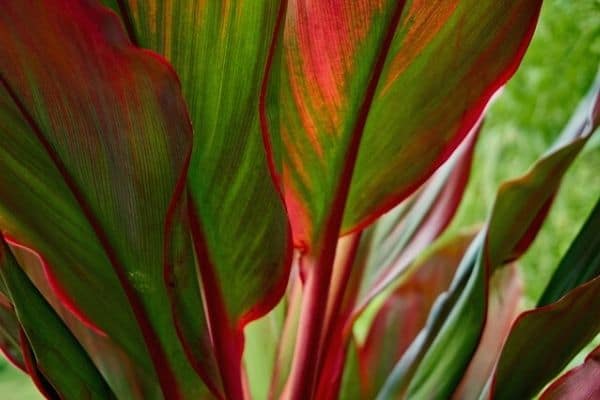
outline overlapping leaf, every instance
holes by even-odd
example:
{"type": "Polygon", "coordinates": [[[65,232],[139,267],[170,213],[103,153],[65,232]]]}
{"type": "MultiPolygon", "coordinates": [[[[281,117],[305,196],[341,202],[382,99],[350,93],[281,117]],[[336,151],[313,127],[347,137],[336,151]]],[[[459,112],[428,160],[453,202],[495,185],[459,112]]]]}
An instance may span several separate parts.
{"type": "Polygon", "coordinates": [[[561,267],[568,264],[571,270],[566,285],[560,284],[561,291],[555,291],[558,281],[554,278],[564,276],[565,272],[564,268],[560,268],[556,271],[544,297],[548,302],[544,306],[522,313],[513,326],[503,349],[492,379],[489,395],[499,399],[534,396],[546,383],[557,375],[578,352],[600,332],[600,322],[596,310],[600,310],[600,257],[596,257],[600,250],[600,243],[597,239],[597,223],[600,217],[600,200],[561,262],[561,267]],[[548,351],[559,347],[561,351],[548,351]],[[543,364],[539,363],[540,358],[544,360],[543,364]],[[565,291],[564,297],[560,292],[565,291]]]}
{"type": "Polygon", "coordinates": [[[281,48],[271,75],[267,110],[274,163],[281,178],[288,210],[291,214],[295,245],[302,247],[314,247],[321,242],[326,226],[329,230],[335,214],[345,210],[342,232],[348,232],[363,226],[413,192],[451,153],[473,126],[493,92],[514,72],[533,32],[541,1],[515,1],[508,4],[491,1],[438,1],[427,3],[419,1],[319,1],[292,0],[289,5],[281,48]]]}
{"type": "MultiPolygon", "coordinates": [[[[283,295],[291,261],[291,241],[287,219],[282,200],[271,179],[261,134],[258,108],[264,76],[276,27],[282,21],[285,3],[278,0],[208,2],[193,2],[185,0],[153,1],[109,2],[121,15],[132,37],[140,46],[152,49],[165,56],[174,66],[180,78],[194,128],[194,148],[190,163],[188,180],[190,219],[198,266],[203,286],[217,359],[226,383],[226,389],[233,397],[241,395],[239,370],[235,373],[233,365],[239,365],[243,346],[241,331],[243,325],[271,309],[283,295]]],[[[180,336],[192,361],[204,377],[214,375],[206,349],[209,335],[201,314],[192,312],[201,305],[200,291],[189,286],[190,277],[189,265],[176,268],[170,278],[174,288],[172,295],[180,336]]]]}
{"type": "Polygon", "coordinates": [[[393,292],[385,301],[373,321],[368,334],[364,343],[358,347],[358,352],[362,392],[362,399],[374,398],[377,393],[394,366],[425,324],[430,309],[439,294],[447,290],[458,265],[474,235],[465,234],[439,244],[433,249],[429,251],[427,257],[411,267],[411,274],[393,292]]]}
{"type": "Polygon", "coordinates": [[[478,343],[485,321],[487,305],[488,279],[494,271],[519,257],[528,247],[537,233],[558,188],[563,175],[587,141],[598,123],[598,101],[600,81],[597,81],[567,127],[561,139],[554,148],[539,160],[527,174],[520,178],[505,183],[500,188],[486,229],[473,243],[462,263],[448,292],[440,296],[433,308],[426,326],[396,366],[379,395],[382,399],[400,395],[415,396],[436,396],[447,397],[454,391],[478,343]]]}
{"type": "Polygon", "coordinates": [[[166,251],[168,225],[172,222],[174,202],[191,148],[191,131],[177,81],[171,69],[157,56],[132,46],[115,15],[88,1],[47,0],[33,6],[17,1],[3,2],[0,29],[0,69],[2,77],[0,147],[0,229],[15,242],[34,250],[41,257],[48,282],[65,307],[79,317],[79,327],[71,327],[76,336],[109,336],[127,356],[133,369],[128,376],[118,369],[120,363],[113,353],[97,351],[87,340],[86,349],[116,395],[124,398],[193,397],[206,395],[206,390],[187,362],[174,329],[163,277],[164,264],[171,262],[166,251]]]}
{"type": "Polygon", "coordinates": [[[400,276],[419,254],[442,233],[454,217],[464,193],[470,176],[473,154],[481,127],[479,123],[447,162],[415,193],[389,213],[381,217],[375,225],[366,231],[362,251],[368,253],[360,257],[365,265],[355,265],[355,269],[362,272],[360,287],[355,300],[355,312],[359,312],[378,294],[400,276]]]}
{"type": "Polygon", "coordinates": [[[485,326],[479,344],[459,385],[451,398],[458,400],[469,399],[477,399],[483,391],[498,358],[504,342],[509,332],[511,325],[519,313],[519,304],[522,299],[523,286],[515,263],[496,271],[490,280],[490,286],[488,292],[488,308],[485,326]]]}
{"type": "Polygon", "coordinates": [[[568,293],[568,291],[590,280],[600,274],[600,236],[596,231],[600,224],[600,199],[599,199],[580,232],[557,268],[545,290],[538,302],[538,307],[547,305],[556,301],[568,293]]]}
{"type": "Polygon", "coordinates": [[[8,289],[5,287],[3,279],[0,279],[0,351],[13,365],[22,370],[25,371],[25,366],[22,353],[19,344],[19,332],[21,328],[16,316],[13,305],[8,296],[8,289]]]}
{"type": "Polygon", "coordinates": [[[116,398],[78,341],[69,331],[57,315],[32,284],[17,263],[4,240],[0,237],[0,277],[6,285],[9,293],[16,306],[16,312],[27,338],[32,347],[37,367],[51,383],[53,391],[62,399],[96,399],[100,400],[116,398]]]}
{"type": "Polygon", "coordinates": [[[321,372],[322,377],[319,389],[326,392],[319,395],[327,397],[338,390],[330,381],[339,381],[353,322],[362,312],[372,299],[405,273],[408,267],[421,252],[442,233],[453,217],[461,200],[469,177],[474,146],[479,133],[479,125],[477,125],[455,153],[420,189],[361,235],[353,234],[342,237],[338,243],[326,317],[323,324],[326,337],[325,347],[327,348],[326,360],[321,372]],[[344,258],[350,259],[343,263],[344,258]]]}

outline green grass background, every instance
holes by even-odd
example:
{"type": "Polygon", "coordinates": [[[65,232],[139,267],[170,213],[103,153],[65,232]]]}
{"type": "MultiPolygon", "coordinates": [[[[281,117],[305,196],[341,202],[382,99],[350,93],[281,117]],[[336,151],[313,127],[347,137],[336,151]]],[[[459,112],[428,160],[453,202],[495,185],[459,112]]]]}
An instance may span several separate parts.
{"type": "MultiPolygon", "coordinates": [[[[543,7],[540,23],[521,67],[494,104],[490,107],[476,151],[472,175],[464,201],[450,229],[455,230],[483,221],[494,199],[497,187],[502,181],[522,174],[553,142],[597,74],[600,60],[600,0],[546,0],[543,7]]],[[[520,262],[526,290],[525,306],[533,305],[543,290],[557,264],[600,195],[600,136],[596,135],[566,175],[564,183],[547,220],[534,244],[520,262]]],[[[0,400],[31,400],[41,398],[26,375],[15,369],[0,358],[0,400]]]]}

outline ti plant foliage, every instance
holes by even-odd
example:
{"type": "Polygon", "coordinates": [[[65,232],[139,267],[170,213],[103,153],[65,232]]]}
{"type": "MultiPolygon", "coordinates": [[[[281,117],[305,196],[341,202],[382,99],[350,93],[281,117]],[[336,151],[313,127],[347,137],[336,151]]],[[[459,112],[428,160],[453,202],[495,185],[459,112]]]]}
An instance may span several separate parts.
{"type": "MultiPolygon", "coordinates": [[[[596,206],[562,261],[536,308],[520,313],[521,280],[515,263],[531,244],[550,209],[565,172],[591,136],[600,120],[599,79],[594,84],[559,140],[526,174],[502,184],[487,222],[477,230],[439,239],[461,203],[486,105],[517,69],[536,26],[542,0],[318,0],[193,1],[189,0],[0,0],[0,346],[7,358],[30,375],[39,390],[49,399],[435,399],[526,399],[539,394],[600,331],[600,205],[596,206]],[[367,321],[365,335],[357,334],[357,320],[367,321]]],[[[583,363],[546,387],[542,398],[584,399],[599,394],[598,348],[583,363]]]]}

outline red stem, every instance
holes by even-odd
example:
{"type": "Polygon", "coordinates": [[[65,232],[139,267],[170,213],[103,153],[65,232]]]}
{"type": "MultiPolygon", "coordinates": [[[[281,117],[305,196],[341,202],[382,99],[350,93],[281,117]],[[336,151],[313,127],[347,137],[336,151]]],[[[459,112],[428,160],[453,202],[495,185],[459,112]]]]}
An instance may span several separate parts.
{"type": "Polygon", "coordinates": [[[325,228],[318,245],[305,259],[311,258],[312,264],[306,284],[306,290],[302,305],[302,314],[300,324],[301,330],[298,336],[290,378],[291,400],[307,400],[312,399],[314,395],[316,379],[322,351],[321,344],[322,330],[322,323],[325,313],[336,248],[352,177],[364,128],[395,32],[400,20],[406,0],[400,0],[396,6],[373,69],[373,73],[368,84],[349,143],[346,156],[346,161],[341,172],[338,186],[330,208],[331,212],[325,222],[325,228]],[[315,253],[317,257],[310,257],[315,253]]]}
{"type": "Polygon", "coordinates": [[[217,362],[226,398],[230,400],[244,400],[241,366],[244,343],[243,330],[236,324],[232,323],[228,317],[223,298],[207,246],[202,228],[200,224],[200,220],[191,197],[188,197],[188,209],[190,217],[190,226],[197,258],[200,275],[205,296],[207,319],[209,324],[217,362]]]}

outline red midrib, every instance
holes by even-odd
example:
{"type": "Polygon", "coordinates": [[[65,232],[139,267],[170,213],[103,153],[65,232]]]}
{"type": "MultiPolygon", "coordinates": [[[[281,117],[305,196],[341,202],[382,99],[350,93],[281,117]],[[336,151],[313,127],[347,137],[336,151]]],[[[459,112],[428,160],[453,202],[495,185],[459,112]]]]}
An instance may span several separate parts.
{"type": "Polygon", "coordinates": [[[290,381],[291,387],[291,400],[313,399],[316,381],[316,375],[322,354],[320,346],[321,333],[320,321],[324,318],[325,308],[330,282],[337,241],[339,235],[347,199],[362,137],[369,113],[376,91],[394,36],[402,15],[406,1],[400,0],[393,13],[379,52],[374,64],[372,76],[365,91],[364,98],[359,110],[355,126],[352,132],[338,186],[330,208],[331,212],[326,221],[320,249],[312,269],[312,276],[307,280],[306,297],[302,312],[305,317],[300,322],[303,331],[299,334],[290,381]]]}

